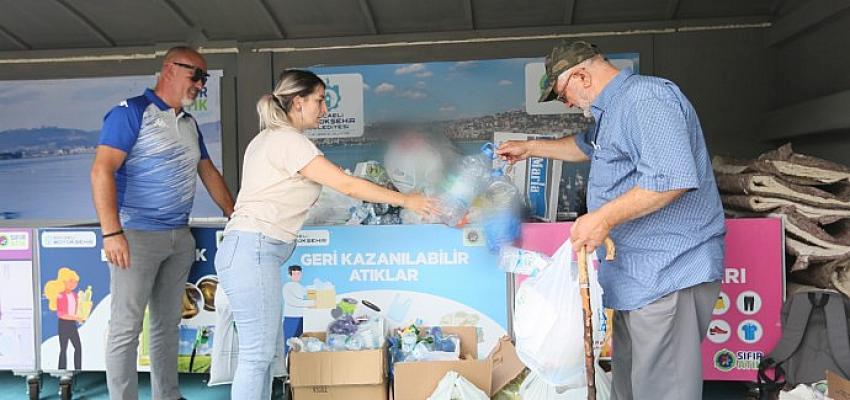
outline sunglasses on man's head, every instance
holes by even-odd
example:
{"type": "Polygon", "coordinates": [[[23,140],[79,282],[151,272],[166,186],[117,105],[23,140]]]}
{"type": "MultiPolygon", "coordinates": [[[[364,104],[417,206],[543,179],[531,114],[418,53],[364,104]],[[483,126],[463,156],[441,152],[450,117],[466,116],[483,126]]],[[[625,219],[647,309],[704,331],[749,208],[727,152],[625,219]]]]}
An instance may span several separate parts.
{"type": "Polygon", "coordinates": [[[193,75],[189,78],[193,82],[198,82],[199,80],[205,85],[209,76],[209,74],[202,69],[192,65],[176,62],[171,62],[175,65],[188,69],[193,70],[193,75]]]}

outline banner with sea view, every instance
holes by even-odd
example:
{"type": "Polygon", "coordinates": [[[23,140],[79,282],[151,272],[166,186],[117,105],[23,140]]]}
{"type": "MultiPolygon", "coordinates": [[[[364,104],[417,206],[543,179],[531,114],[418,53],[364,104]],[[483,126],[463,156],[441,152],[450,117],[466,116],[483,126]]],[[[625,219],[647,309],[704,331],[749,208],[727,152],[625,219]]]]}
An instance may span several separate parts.
{"type": "MultiPolygon", "coordinates": [[[[136,96],[155,84],[155,75],[69,79],[0,81],[0,189],[0,220],[20,220],[94,222],[96,217],[92,201],[89,173],[104,116],[110,108],[127,98],[136,96]]],[[[187,109],[197,120],[214,164],[221,170],[220,78],[223,71],[210,71],[211,76],[195,104],[187,109]]],[[[214,217],[222,215],[198,179],[192,217],[214,217]]]]}
{"type": "MultiPolygon", "coordinates": [[[[326,100],[329,112],[318,128],[307,132],[328,158],[343,167],[353,171],[357,162],[372,160],[382,162],[389,138],[407,131],[446,136],[462,154],[476,153],[483,143],[493,141],[494,132],[510,132],[561,136],[575,134],[590,126],[592,119],[585,118],[579,110],[566,108],[561,102],[537,103],[545,75],[543,58],[514,58],[469,61],[333,66],[317,66],[309,69],[326,81],[326,100]]],[[[575,211],[584,207],[584,190],[588,169],[586,164],[564,163],[559,190],[559,211],[575,211]]],[[[615,66],[639,71],[639,53],[617,53],[606,55],[615,66]]]]}

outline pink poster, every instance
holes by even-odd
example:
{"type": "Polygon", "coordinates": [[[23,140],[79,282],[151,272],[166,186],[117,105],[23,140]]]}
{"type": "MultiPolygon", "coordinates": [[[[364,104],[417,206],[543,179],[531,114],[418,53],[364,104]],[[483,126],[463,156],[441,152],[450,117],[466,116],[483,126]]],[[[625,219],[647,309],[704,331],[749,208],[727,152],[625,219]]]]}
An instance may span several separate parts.
{"type": "Polygon", "coordinates": [[[781,338],[780,310],[784,299],[783,230],[781,220],[768,218],[727,220],[725,259],[726,271],[720,295],[715,306],[713,319],[709,326],[708,335],[702,346],[704,376],[706,380],[722,380],[755,381],[759,362],[764,355],[769,353],[781,338]]]}
{"type": "Polygon", "coordinates": [[[23,260],[28,261],[32,260],[32,230],[20,228],[0,228],[0,260],[23,260]]]}
{"type": "Polygon", "coordinates": [[[36,367],[35,348],[35,306],[33,258],[33,231],[29,229],[9,228],[0,228],[0,370],[13,370],[27,372],[34,371],[36,367]]]}
{"type": "MultiPolygon", "coordinates": [[[[762,357],[773,348],[781,336],[780,311],[784,297],[783,234],[781,220],[769,218],[727,219],[727,229],[725,255],[725,276],[706,339],[702,346],[704,379],[709,380],[755,381],[758,364],[762,357]]],[[[569,236],[570,223],[523,224],[520,248],[537,251],[551,256],[569,236]]]]}

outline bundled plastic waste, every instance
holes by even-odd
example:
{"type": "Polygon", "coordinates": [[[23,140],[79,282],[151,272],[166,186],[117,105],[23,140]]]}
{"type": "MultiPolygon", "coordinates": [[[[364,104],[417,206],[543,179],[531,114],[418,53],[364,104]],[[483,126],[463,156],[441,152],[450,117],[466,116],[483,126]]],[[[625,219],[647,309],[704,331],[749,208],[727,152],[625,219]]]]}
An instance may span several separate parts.
{"type": "Polygon", "coordinates": [[[288,339],[287,343],[292,351],[318,352],[323,351],[354,351],[381,348],[385,342],[385,334],[383,317],[379,314],[355,318],[354,315],[357,309],[357,300],[344,297],[330,313],[334,319],[328,326],[326,343],[316,338],[311,337],[293,338],[288,339]]]}
{"type": "MultiPolygon", "coordinates": [[[[509,166],[495,155],[494,145],[486,142],[477,154],[463,156],[443,181],[438,197],[441,215],[438,216],[438,221],[450,226],[459,226],[471,221],[483,225],[487,244],[490,250],[494,252],[504,245],[512,243],[519,237],[523,204],[523,200],[519,190],[504,172],[509,166]]],[[[410,218],[403,213],[401,218],[407,223],[410,218]]]]}
{"type": "MultiPolygon", "coordinates": [[[[417,192],[433,198],[439,192],[440,184],[444,179],[447,167],[456,163],[459,157],[457,150],[448,138],[440,134],[426,134],[413,127],[405,129],[389,143],[384,159],[388,175],[397,189],[402,193],[417,192]]],[[[409,210],[403,209],[399,212],[401,223],[408,224],[433,223],[442,223],[437,217],[428,217],[424,218],[409,210]]]]}
{"type": "Polygon", "coordinates": [[[470,208],[475,198],[485,191],[490,181],[493,160],[495,156],[493,143],[485,143],[477,154],[464,156],[444,179],[441,192],[438,196],[441,214],[440,221],[450,226],[456,226],[460,225],[470,208]]]}
{"type": "MultiPolygon", "coordinates": [[[[348,209],[349,219],[344,223],[347,225],[378,225],[401,224],[400,207],[395,207],[385,203],[379,203],[363,202],[354,205],[348,209]]],[[[361,162],[357,164],[354,175],[361,178],[366,179],[374,183],[392,190],[396,190],[386,170],[379,162],[371,161],[361,162]]]]}
{"type": "Polygon", "coordinates": [[[389,176],[385,168],[377,161],[373,160],[366,161],[357,163],[355,167],[354,176],[366,179],[378,185],[390,188],[392,184],[389,176]]]}
{"type": "Polygon", "coordinates": [[[424,361],[453,360],[459,359],[460,353],[460,340],[456,335],[444,334],[440,327],[432,327],[423,331],[416,323],[404,328],[398,328],[387,340],[389,345],[390,361],[391,365],[397,362],[424,361]]]}
{"type": "Polygon", "coordinates": [[[362,201],[349,197],[327,186],[323,186],[320,196],[316,203],[309,209],[305,225],[336,225],[345,224],[351,217],[350,209],[360,207],[363,203],[362,201]]]}
{"type": "Polygon", "coordinates": [[[363,202],[361,205],[350,208],[350,217],[345,225],[378,225],[401,224],[402,220],[400,215],[401,209],[385,203],[377,203],[363,202]]]}
{"type": "Polygon", "coordinates": [[[482,222],[488,247],[491,251],[496,252],[503,246],[513,243],[520,235],[521,219],[522,197],[519,190],[505,174],[502,169],[494,169],[491,173],[491,181],[484,195],[486,208],[482,211],[483,218],[482,222]]]}

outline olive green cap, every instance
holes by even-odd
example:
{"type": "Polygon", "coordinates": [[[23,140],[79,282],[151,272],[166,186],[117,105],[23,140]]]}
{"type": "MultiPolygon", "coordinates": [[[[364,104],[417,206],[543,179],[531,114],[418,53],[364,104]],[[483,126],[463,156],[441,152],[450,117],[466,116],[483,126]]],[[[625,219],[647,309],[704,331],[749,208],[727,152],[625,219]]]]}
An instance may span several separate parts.
{"type": "Polygon", "coordinates": [[[564,40],[553,48],[550,53],[546,56],[545,61],[546,77],[541,86],[541,95],[538,102],[548,102],[556,99],[555,87],[559,76],[565,71],[578,64],[601,53],[595,45],[585,41],[580,40],[576,41],[564,40]]]}

